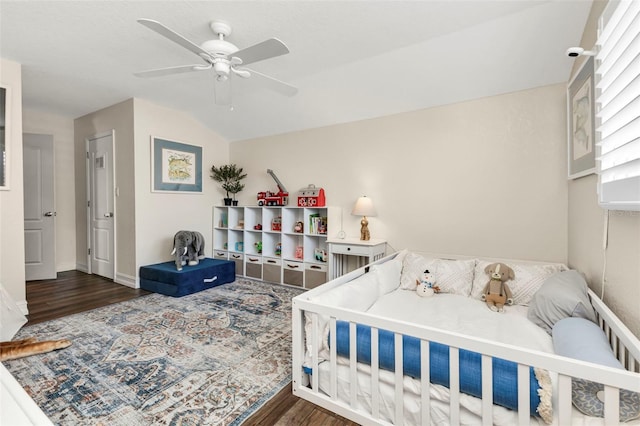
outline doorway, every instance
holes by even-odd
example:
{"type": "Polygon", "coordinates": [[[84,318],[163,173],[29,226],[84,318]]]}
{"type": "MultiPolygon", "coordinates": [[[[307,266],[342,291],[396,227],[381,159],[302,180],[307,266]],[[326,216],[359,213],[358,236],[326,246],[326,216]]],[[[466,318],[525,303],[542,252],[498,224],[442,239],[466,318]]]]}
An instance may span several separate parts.
{"type": "Polygon", "coordinates": [[[24,231],[25,253],[25,281],[56,279],[55,240],[55,221],[56,215],[54,197],[54,141],[52,135],[24,133],[23,138],[23,168],[24,190],[24,231]]]}
{"type": "Polygon", "coordinates": [[[89,273],[99,275],[113,280],[115,268],[115,238],[114,215],[115,210],[114,183],[114,139],[113,130],[90,138],[86,140],[87,152],[87,193],[88,261],[89,273]]]}

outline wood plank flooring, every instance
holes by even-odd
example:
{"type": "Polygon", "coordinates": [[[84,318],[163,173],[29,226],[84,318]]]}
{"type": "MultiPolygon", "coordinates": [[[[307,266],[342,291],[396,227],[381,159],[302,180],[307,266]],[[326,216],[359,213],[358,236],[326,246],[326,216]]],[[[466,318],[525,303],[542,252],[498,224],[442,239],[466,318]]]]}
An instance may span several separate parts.
{"type": "MultiPolygon", "coordinates": [[[[58,279],[26,282],[26,295],[29,311],[28,324],[34,324],[93,309],[110,304],[128,300],[150,294],[145,290],[129,288],[97,275],[91,275],[76,271],[58,272],[58,279]]],[[[248,426],[282,426],[297,425],[320,426],[356,426],[357,424],[297,397],[292,394],[291,386],[287,386],[242,424],[248,426]]]]}

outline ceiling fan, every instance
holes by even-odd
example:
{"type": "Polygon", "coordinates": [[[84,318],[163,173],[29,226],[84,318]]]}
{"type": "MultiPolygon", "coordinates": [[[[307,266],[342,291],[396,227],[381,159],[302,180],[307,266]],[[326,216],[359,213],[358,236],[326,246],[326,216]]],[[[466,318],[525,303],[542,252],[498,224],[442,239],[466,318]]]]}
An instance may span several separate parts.
{"type": "Polygon", "coordinates": [[[187,72],[211,70],[215,73],[214,87],[216,104],[227,105],[231,103],[231,76],[237,76],[242,78],[257,77],[264,86],[287,96],[294,96],[297,92],[297,88],[274,78],[247,68],[238,66],[253,63],[289,53],[287,46],[281,41],[275,38],[271,38],[241,50],[225,39],[231,32],[231,27],[228,23],[220,21],[214,21],[209,25],[218,38],[206,41],[200,45],[196,44],[157,21],[149,19],[141,18],[138,22],[199,56],[205,62],[201,64],[185,65],[150,70],[133,73],[140,77],[154,77],[187,72]]]}

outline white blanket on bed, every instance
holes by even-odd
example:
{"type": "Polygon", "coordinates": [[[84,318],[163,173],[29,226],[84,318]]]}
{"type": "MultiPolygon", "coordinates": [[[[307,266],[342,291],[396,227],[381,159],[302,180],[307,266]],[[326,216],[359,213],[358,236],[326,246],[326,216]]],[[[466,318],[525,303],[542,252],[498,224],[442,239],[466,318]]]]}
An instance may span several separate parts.
{"type": "Polygon", "coordinates": [[[415,291],[399,289],[380,297],[369,309],[368,313],[384,317],[423,325],[498,342],[546,352],[553,353],[553,345],[552,338],[542,329],[526,318],[526,307],[507,306],[504,312],[500,313],[492,311],[482,301],[462,296],[450,294],[439,294],[426,298],[418,296],[415,291]]]}

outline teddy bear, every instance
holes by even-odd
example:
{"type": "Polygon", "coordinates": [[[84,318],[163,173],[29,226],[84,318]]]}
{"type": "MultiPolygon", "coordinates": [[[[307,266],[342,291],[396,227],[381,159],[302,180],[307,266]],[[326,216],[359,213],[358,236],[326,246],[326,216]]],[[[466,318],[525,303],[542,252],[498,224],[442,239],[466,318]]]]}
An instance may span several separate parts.
{"type": "Polygon", "coordinates": [[[416,290],[418,295],[424,297],[429,297],[440,291],[439,287],[435,285],[435,279],[434,275],[427,268],[423,273],[421,278],[416,280],[416,284],[417,286],[416,290]]]}
{"type": "Polygon", "coordinates": [[[486,285],[482,293],[481,299],[486,302],[487,306],[493,311],[498,312],[503,312],[505,304],[512,305],[513,303],[513,299],[511,291],[506,282],[507,281],[515,278],[515,273],[510,267],[502,263],[493,263],[485,267],[485,272],[490,276],[490,280],[486,285]]]}

